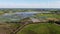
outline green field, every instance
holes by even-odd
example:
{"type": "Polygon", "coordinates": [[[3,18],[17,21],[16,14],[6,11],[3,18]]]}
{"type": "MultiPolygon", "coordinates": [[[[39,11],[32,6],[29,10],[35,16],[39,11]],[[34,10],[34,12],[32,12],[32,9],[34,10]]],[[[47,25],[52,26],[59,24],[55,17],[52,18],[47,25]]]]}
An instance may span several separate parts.
{"type": "Polygon", "coordinates": [[[18,34],[60,34],[60,26],[55,24],[43,23],[39,23],[41,24],[32,24],[25,26],[22,30],[17,33],[18,34]]]}
{"type": "Polygon", "coordinates": [[[60,14],[37,14],[36,17],[40,17],[51,18],[60,18],[60,14]]]}

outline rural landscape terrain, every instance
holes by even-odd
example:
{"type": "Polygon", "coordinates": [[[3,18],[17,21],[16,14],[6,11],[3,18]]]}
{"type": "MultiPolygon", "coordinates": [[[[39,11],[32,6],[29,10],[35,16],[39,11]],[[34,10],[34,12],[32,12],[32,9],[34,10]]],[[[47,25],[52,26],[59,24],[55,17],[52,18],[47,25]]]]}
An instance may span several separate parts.
{"type": "Polygon", "coordinates": [[[60,9],[54,8],[0,8],[0,34],[60,34],[60,9]]]}

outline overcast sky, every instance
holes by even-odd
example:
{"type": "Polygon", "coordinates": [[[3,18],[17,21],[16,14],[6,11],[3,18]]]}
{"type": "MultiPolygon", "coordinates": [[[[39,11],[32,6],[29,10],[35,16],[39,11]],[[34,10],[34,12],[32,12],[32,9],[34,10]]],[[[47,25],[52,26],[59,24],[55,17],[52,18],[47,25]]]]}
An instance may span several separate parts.
{"type": "Polygon", "coordinates": [[[0,0],[0,8],[60,8],[60,0],[0,0]]]}

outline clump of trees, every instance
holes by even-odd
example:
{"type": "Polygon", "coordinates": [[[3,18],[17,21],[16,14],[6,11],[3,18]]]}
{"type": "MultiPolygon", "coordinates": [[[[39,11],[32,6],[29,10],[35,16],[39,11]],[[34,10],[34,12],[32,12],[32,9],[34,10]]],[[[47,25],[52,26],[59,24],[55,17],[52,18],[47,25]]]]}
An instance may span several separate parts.
{"type": "Polygon", "coordinates": [[[53,23],[60,24],[60,21],[48,20],[49,21],[47,22],[52,24],[53,23]]]}
{"type": "Polygon", "coordinates": [[[19,21],[6,21],[6,23],[22,23],[19,21]]]}
{"type": "Polygon", "coordinates": [[[50,13],[56,14],[60,14],[60,10],[54,10],[49,12],[52,12],[50,13]]]}
{"type": "Polygon", "coordinates": [[[60,24],[60,21],[55,21],[56,24],[60,24]]]}
{"type": "Polygon", "coordinates": [[[54,20],[48,20],[48,23],[52,23],[51,24],[55,22],[54,20]]]}

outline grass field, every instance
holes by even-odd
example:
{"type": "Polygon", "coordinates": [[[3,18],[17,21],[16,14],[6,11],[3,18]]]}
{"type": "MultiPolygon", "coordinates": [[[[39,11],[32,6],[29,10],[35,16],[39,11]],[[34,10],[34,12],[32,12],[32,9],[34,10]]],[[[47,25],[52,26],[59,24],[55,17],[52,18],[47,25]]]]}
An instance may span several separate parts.
{"type": "Polygon", "coordinates": [[[32,24],[25,26],[22,30],[17,33],[18,34],[60,34],[60,26],[55,24],[43,23],[39,23],[41,24],[32,24]]]}
{"type": "Polygon", "coordinates": [[[15,30],[22,25],[18,24],[19,23],[0,23],[0,34],[9,34],[14,30],[15,30]]]}
{"type": "Polygon", "coordinates": [[[52,18],[60,18],[60,15],[56,14],[38,14],[35,16],[40,17],[52,18]]]}

